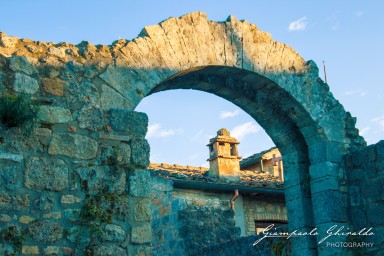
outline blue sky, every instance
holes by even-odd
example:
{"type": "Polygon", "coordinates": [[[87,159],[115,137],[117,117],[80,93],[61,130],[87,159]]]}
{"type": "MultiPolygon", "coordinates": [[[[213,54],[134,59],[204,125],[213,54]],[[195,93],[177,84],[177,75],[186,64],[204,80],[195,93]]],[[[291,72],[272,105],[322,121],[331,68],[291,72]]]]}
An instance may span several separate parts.
{"type": "MultiPolygon", "coordinates": [[[[326,61],[328,83],[334,95],[352,115],[357,117],[357,126],[369,144],[375,143],[384,138],[384,52],[382,48],[384,44],[384,1],[377,0],[365,1],[361,0],[345,1],[291,1],[275,0],[267,1],[219,0],[172,1],[168,0],[156,1],[143,0],[139,1],[55,1],[41,0],[37,1],[3,0],[0,4],[2,12],[0,20],[0,30],[10,35],[35,40],[58,42],[65,41],[76,44],[84,40],[89,41],[94,44],[110,44],[118,38],[134,39],[144,26],[155,24],[171,16],[179,16],[194,11],[204,11],[211,20],[224,21],[230,14],[256,24],[259,28],[272,34],[273,39],[290,45],[306,60],[314,60],[321,70],[320,75],[323,79],[322,60],[326,61]]],[[[239,149],[241,155],[246,156],[270,147],[273,143],[258,125],[245,113],[232,104],[216,96],[196,91],[169,91],[152,95],[144,99],[136,110],[148,113],[151,128],[147,137],[151,145],[151,159],[158,162],[198,165],[203,165],[208,156],[208,151],[205,145],[218,129],[226,127],[239,137],[241,144],[239,149]]]]}

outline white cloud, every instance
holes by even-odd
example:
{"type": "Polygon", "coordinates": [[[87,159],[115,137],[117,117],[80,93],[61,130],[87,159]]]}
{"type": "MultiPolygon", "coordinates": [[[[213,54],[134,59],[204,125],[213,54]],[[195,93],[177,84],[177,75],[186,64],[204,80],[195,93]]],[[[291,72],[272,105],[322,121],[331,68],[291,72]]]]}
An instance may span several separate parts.
{"type": "Polygon", "coordinates": [[[232,111],[222,111],[220,114],[220,118],[222,119],[231,118],[236,116],[240,114],[240,111],[239,110],[236,110],[232,111]]]}
{"type": "Polygon", "coordinates": [[[182,133],[180,129],[163,129],[161,128],[161,124],[157,123],[155,124],[153,124],[149,125],[148,130],[146,137],[147,139],[152,138],[163,138],[182,133]]]}
{"type": "Polygon", "coordinates": [[[364,12],[363,11],[359,11],[354,14],[358,17],[362,17],[364,14],[364,12]]]}
{"type": "Polygon", "coordinates": [[[260,126],[257,125],[251,122],[248,122],[237,126],[233,128],[231,132],[231,136],[236,138],[239,140],[240,140],[246,136],[248,134],[252,133],[256,133],[260,131],[261,130],[260,126]]]}
{"type": "Polygon", "coordinates": [[[370,131],[370,127],[368,126],[366,127],[365,127],[359,130],[359,134],[360,136],[364,136],[367,132],[369,129],[370,131]]]}
{"type": "Polygon", "coordinates": [[[363,91],[360,87],[359,89],[348,91],[347,90],[344,94],[348,96],[355,95],[361,96],[362,97],[368,94],[368,92],[367,91],[363,91]]]}
{"type": "Polygon", "coordinates": [[[190,140],[191,141],[193,142],[198,140],[199,139],[203,136],[203,132],[201,129],[200,131],[191,137],[190,140]]]}
{"type": "Polygon", "coordinates": [[[384,131],[384,116],[380,116],[382,117],[378,117],[371,120],[372,121],[376,123],[380,126],[382,131],[384,131]]]}
{"type": "Polygon", "coordinates": [[[307,26],[307,19],[305,16],[297,20],[290,23],[288,29],[290,31],[296,31],[305,30],[307,26]]]}

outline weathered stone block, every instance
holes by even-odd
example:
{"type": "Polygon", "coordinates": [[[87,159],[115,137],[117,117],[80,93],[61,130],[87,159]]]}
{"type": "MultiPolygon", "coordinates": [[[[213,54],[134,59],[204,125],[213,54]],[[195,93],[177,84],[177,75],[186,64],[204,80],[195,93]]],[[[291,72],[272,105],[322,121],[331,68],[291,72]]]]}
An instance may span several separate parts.
{"type": "Polygon", "coordinates": [[[89,230],[90,229],[79,226],[73,226],[69,228],[67,234],[67,239],[72,242],[75,243],[88,243],[90,240],[90,235],[89,230]]]}
{"type": "Polygon", "coordinates": [[[129,179],[130,183],[129,185],[130,189],[130,194],[134,195],[135,196],[149,196],[151,188],[150,183],[150,172],[145,170],[135,170],[131,172],[130,173],[129,179]]]}
{"type": "Polygon", "coordinates": [[[29,231],[32,238],[37,241],[42,242],[55,242],[59,240],[63,237],[63,227],[59,224],[48,220],[45,220],[41,221],[37,221],[31,224],[29,228],[29,231]]]}
{"type": "Polygon", "coordinates": [[[42,194],[41,196],[34,201],[34,207],[35,207],[41,211],[44,212],[48,212],[52,210],[55,203],[55,199],[53,195],[42,194]]]}
{"type": "Polygon", "coordinates": [[[131,103],[127,101],[127,99],[110,87],[105,85],[102,85],[101,100],[101,106],[103,110],[108,110],[112,108],[125,108],[132,107],[131,103]]]}
{"type": "Polygon", "coordinates": [[[83,186],[89,191],[97,191],[103,188],[108,188],[108,192],[120,194],[125,191],[126,179],[126,174],[123,170],[116,171],[107,166],[93,166],[95,167],[90,167],[78,168],[77,171],[80,177],[83,186]]]}
{"type": "Polygon", "coordinates": [[[100,130],[104,126],[103,113],[100,107],[97,106],[87,105],[83,107],[79,113],[78,122],[79,120],[79,127],[82,128],[86,128],[91,130],[94,131],[100,130]]]}
{"type": "Polygon", "coordinates": [[[323,191],[332,190],[339,190],[339,182],[337,177],[333,176],[327,176],[319,178],[315,179],[312,179],[310,183],[311,191],[311,193],[315,193],[323,191]]]}
{"type": "Polygon", "coordinates": [[[17,72],[22,72],[26,74],[27,75],[31,75],[35,73],[36,73],[36,69],[32,66],[24,56],[11,56],[13,57],[9,58],[9,68],[14,71],[17,72]]]}
{"type": "Polygon", "coordinates": [[[1,161],[0,162],[0,166],[2,165],[4,166],[0,167],[0,185],[10,190],[15,190],[19,188],[20,187],[18,174],[17,172],[17,168],[15,165],[7,166],[1,161]]]}
{"type": "Polygon", "coordinates": [[[65,82],[60,79],[56,78],[50,79],[52,78],[43,78],[41,79],[43,86],[43,87],[46,92],[55,96],[63,96],[64,94],[65,86],[65,82]]]}
{"type": "Polygon", "coordinates": [[[116,155],[116,160],[117,160],[119,164],[124,165],[130,165],[131,161],[131,148],[129,144],[124,143],[120,143],[120,144],[117,150],[116,155]]]}
{"type": "Polygon", "coordinates": [[[312,165],[309,168],[309,172],[312,179],[316,179],[327,176],[332,176],[336,177],[339,176],[340,165],[327,161],[325,162],[324,162],[312,165]]]}
{"type": "Polygon", "coordinates": [[[312,194],[312,198],[314,207],[314,216],[317,223],[338,222],[345,222],[347,219],[347,195],[338,191],[324,191],[322,192],[312,194]]]}
{"type": "Polygon", "coordinates": [[[9,215],[5,214],[0,214],[0,222],[8,222],[12,221],[12,219],[9,215]]]}
{"type": "Polygon", "coordinates": [[[39,250],[38,246],[27,246],[23,245],[22,248],[22,254],[27,255],[37,255],[39,254],[39,250]]]}
{"type": "Polygon", "coordinates": [[[88,82],[83,82],[79,84],[74,82],[70,83],[70,84],[68,88],[68,101],[71,105],[72,110],[73,109],[81,109],[81,108],[84,104],[99,105],[100,101],[100,96],[98,90],[92,83],[88,82]]]}
{"type": "Polygon", "coordinates": [[[144,243],[148,243],[151,241],[152,237],[152,231],[151,224],[149,223],[145,223],[143,224],[137,225],[132,227],[131,239],[132,243],[140,244],[144,243]]]}
{"type": "Polygon", "coordinates": [[[59,246],[46,246],[48,247],[44,248],[43,253],[44,251],[44,255],[60,255],[60,251],[61,251],[59,246]]]}
{"type": "Polygon", "coordinates": [[[0,193],[0,209],[13,210],[24,210],[28,208],[30,203],[30,199],[28,194],[15,195],[6,193],[0,193]]]}
{"type": "Polygon", "coordinates": [[[384,204],[379,202],[379,203],[372,204],[368,206],[367,213],[367,217],[369,224],[375,227],[384,225],[384,219],[380,213],[383,213],[384,211],[384,204]]]}
{"type": "Polygon", "coordinates": [[[19,218],[19,222],[23,224],[27,224],[35,220],[35,219],[29,216],[24,215],[19,218]]]}
{"type": "Polygon", "coordinates": [[[150,151],[150,146],[146,139],[133,139],[131,142],[131,162],[132,164],[141,168],[145,168],[149,165],[150,151]]]}
{"type": "Polygon", "coordinates": [[[73,119],[70,110],[61,107],[51,106],[41,106],[39,109],[38,115],[38,119],[42,122],[53,123],[67,123],[73,121],[73,119]]]}
{"type": "Polygon", "coordinates": [[[103,239],[108,241],[112,241],[121,242],[125,240],[126,234],[125,230],[121,227],[117,225],[113,224],[108,224],[104,226],[103,239]]]}
{"type": "Polygon", "coordinates": [[[85,159],[91,159],[96,157],[98,149],[98,143],[97,141],[86,136],[75,134],[54,134],[52,138],[48,149],[48,153],[52,155],[58,154],[63,155],[74,158],[85,159]]]}
{"type": "Polygon", "coordinates": [[[129,132],[131,136],[138,137],[145,137],[147,131],[148,121],[148,116],[144,113],[126,110],[124,109],[111,109],[110,114],[110,123],[113,129],[129,132]]]}
{"type": "Polygon", "coordinates": [[[53,191],[60,191],[68,187],[68,170],[67,166],[63,160],[44,157],[33,157],[28,160],[27,167],[25,173],[25,186],[29,188],[42,189],[53,191]]]}
{"type": "Polygon", "coordinates": [[[23,155],[19,154],[15,154],[6,152],[0,151],[0,160],[10,160],[16,162],[21,162],[23,159],[23,155]]]}
{"type": "Polygon", "coordinates": [[[97,256],[113,255],[114,256],[124,256],[128,255],[125,249],[122,248],[115,245],[108,246],[104,246],[102,245],[94,248],[94,255],[97,256]]]}
{"type": "Polygon", "coordinates": [[[108,65],[104,72],[100,74],[100,78],[113,88],[119,93],[129,100],[130,105],[129,108],[133,108],[134,105],[140,101],[140,98],[136,91],[129,82],[112,66],[108,65]]]}
{"type": "Polygon", "coordinates": [[[4,47],[9,48],[15,47],[17,43],[19,40],[18,38],[6,35],[4,32],[1,32],[0,35],[0,46],[4,47]]]}
{"type": "Polygon", "coordinates": [[[147,198],[136,198],[134,204],[134,217],[135,221],[141,222],[142,221],[150,221],[151,219],[151,204],[149,199],[147,198]]]}
{"type": "Polygon", "coordinates": [[[13,86],[13,88],[16,92],[20,92],[24,93],[33,94],[37,92],[39,88],[38,82],[34,79],[24,74],[16,72],[15,75],[13,86]]]}
{"type": "Polygon", "coordinates": [[[49,212],[51,213],[42,214],[42,217],[48,219],[61,219],[62,217],[62,213],[60,212],[49,212]]]}
{"type": "Polygon", "coordinates": [[[62,195],[61,199],[61,203],[64,204],[73,204],[80,203],[82,200],[82,198],[72,195],[62,195]]]}

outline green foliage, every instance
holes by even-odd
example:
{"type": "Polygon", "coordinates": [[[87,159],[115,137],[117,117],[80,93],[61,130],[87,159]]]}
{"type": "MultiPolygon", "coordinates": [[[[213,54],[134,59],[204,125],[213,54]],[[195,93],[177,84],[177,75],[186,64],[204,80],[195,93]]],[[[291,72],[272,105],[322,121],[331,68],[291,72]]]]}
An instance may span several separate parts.
{"type": "Polygon", "coordinates": [[[35,104],[33,104],[29,96],[25,94],[20,94],[18,95],[5,95],[0,98],[0,120],[7,128],[18,127],[24,128],[27,133],[31,133],[35,121],[37,117],[38,110],[38,106],[35,104]]]}
{"type": "Polygon", "coordinates": [[[94,233],[98,233],[101,225],[104,223],[111,224],[112,222],[112,216],[117,213],[116,207],[119,203],[120,196],[110,193],[100,193],[94,196],[88,195],[81,210],[80,215],[83,221],[88,224],[94,233]]]}
{"type": "Polygon", "coordinates": [[[0,240],[2,244],[3,244],[7,243],[12,245],[12,246],[16,252],[21,252],[22,245],[25,244],[26,238],[26,232],[25,230],[21,230],[19,227],[15,226],[10,226],[1,230],[0,236],[0,240]]]}

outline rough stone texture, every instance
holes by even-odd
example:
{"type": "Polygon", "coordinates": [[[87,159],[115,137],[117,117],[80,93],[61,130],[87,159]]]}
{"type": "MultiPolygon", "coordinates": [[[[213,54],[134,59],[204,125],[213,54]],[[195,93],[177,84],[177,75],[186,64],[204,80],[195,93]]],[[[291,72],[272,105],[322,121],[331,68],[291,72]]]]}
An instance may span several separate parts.
{"type": "Polygon", "coordinates": [[[147,196],[149,196],[150,192],[150,172],[145,170],[134,170],[129,173],[130,189],[130,194],[140,197],[147,196]]]}
{"type": "Polygon", "coordinates": [[[73,121],[72,116],[70,110],[64,108],[52,106],[40,106],[38,114],[38,117],[40,121],[50,123],[67,123],[73,121]]]}
{"type": "Polygon", "coordinates": [[[378,143],[344,156],[344,168],[348,170],[347,174],[349,195],[348,202],[349,200],[348,208],[349,218],[352,222],[354,230],[359,230],[365,227],[373,227],[374,236],[364,238],[364,242],[373,242],[374,246],[370,248],[362,248],[361,253],[365,255],[378,255],[384,250],[384,242],[382,238],[384,227],[384,222],[381,214],[384,210],[383,204],[384,196],[384,191],[383,187],[384,181],[384,140],[378,143]]]}
{"type": "Polygon", "coordinates": [[[9,59],[9,68],[14,71],[17,72],[22,72],[26,74],[27,75],[31,75],[35,73],[36,73],[36,69],[32,66],[24,56],[14,56],[10,58],[9,59]]]}
{"type": "MultiPolygon", "coordinates": [[[[2,91],[31,93],[41,104],[70,109],[74,119],[71,124],[41,125],[44,129],[52,129],[52,135],[42,136],[35,135],[30,139],[22,136],[12,138],[13,130],[0,130],[1,136],[5,141],[1,146],[13,154],[23,155],[27,160],[31,157],[46,157],[50,154],[57,159],[65,159],[71,170],[105,165],[98,153],[98,138],[104,146],[116,146],[121,141],[130,142],[131,162],[125,161],[124,165],[130,169],[147,167],[149,158],[149,147],[142,134],[127,134],[132,131],[116,129],[107,124],[111,121],[106,111],[104,115],[106,125],[102,134],[81,129],[79,125],[79,113],[85,105],[100,106],[103,111],[112,108],[123,108],[132,111],[145,96],[168,89],[196,89],[216,94],[241,107],[265,129],[279,148],[283,156],[287,174],[290,179],[287,194],[291,227],[300,228],[331,221],[335,217],[345,220],[345,203],[338,204],[326,197],[334,197],[337,188],[340,193],[336,198],[343,200],[347,189],[345,178],[346,172],[350,181],[356,181],[350,190],[352,194],[366,193],[369,200],[362,196],[351,201],[351,217],[355,225],[367,222],[381,226],[383,221],[374,214],[382,211],[382,198],[379,192],[382,179],[367,177],[371,185],[362,181],[362,170],[372,176],[383,169],[383,160],[377,160],[384,153],[381,144],[371,148],[362,151],[367,158],[368,165],[363,165],[361,159],[355,159],[350,166],[340,170],[324,163],[342,164],[342,155],[366,146],[355,127],[355,120],[332,95],[328,86],[319,78],[318,69],[312,61],[305,62],[290,46],[272,40],[269,34],[259,30],[256,26],[232,17],[224,22],[210,22],[204,13],[196,12],[177,18],[171,18],[156,25],[145,27],[140,36],[131,41],[118,39],[112,46],[94,45],[85,41],[77,45],[65,43],[57,44],[10,37],[3,33],[0,35],[0,82],[4,87],[2,91]],[[339,186],[327,186],[327,191],[319,190],[311,172],[320,166],[326,167],[322,174],[339,178],[339,186]],[[64,97],[60,97],[62,83],[46,86],[41,78],[60,79],[65,83],[64,97]],[[16,68],[29,65],[17,56],[23,56],[39,71],[28,76],[28,68],[16,68]],[[324,191],[324,197],[316,195],[319,205],[313,203],[310,187],[315,185],[317,194],[324,191]],[[322,205],[327,207],[328,213],[320,215],[322,205]],[[13,67],[9,68],[10,59],[15,57],[13,67]],[[357,208],[359,204],[364,206],[364,212],[357,208]],[[39,90],[39,84],[43,84],[44,90],[39,90]]],[[[66,221],[79,221],[78,208],[64,209],[59,204],[60,196],[46,191],[35,191],[21,187],[20,189],[0,193],[0,209],[9,211],[9,216],[16,216],[15,221],[23,214],[36,211],[36,216],[53,210],[62,212],[66,221]],[[29,197],[33,198],[33,207],[30,203],[29,197]]],[[[132,197],[149,197],[151,190],[149,178],[144,174],[129,173],[129,190],[132,197]]],[[[172,223],[178,216],[173,213],[173,205],[163,200],[154,210],[165,215],[149,225],[161,227],[163,223],[172,223]]],[[[296,255],[308,255],[308,244],[293,245],[296,255]]],[[[79,177],[73,175],[70,188],[80,193],[79,177]]],[[[169,231],[163,240],[178,243],[176,231],[169,231]]],[[[152,232],[140,232],[132,215],[127,223],[139,234],[152,232]]],[[[17,165],[16,172],[24,173],[26,164],[23,158],[17,165]]],[[[131,250],[147,253],[148,245],[140,244],[131,250]]],[[[184,200],[175,206],[186,210],[190,207],[184,200]]],[[[380,245],[383,234],[379,227],[376,243],[380,245]]],[[[127,247],[131,246],[140,235],[136,235],[134,239],[127,239],[127,247]]],[[[228,236],[236,234],[236,227],[227,232],[228,236]]],[[[202,207],[197,209],[197,215],[205,215],[202,207]]],[[[213,207],[207,212],[213,214],[219,209],[213,207]]],[[[68,247],[67,242],[58,241],[58,245],[68,247]]],[[[343,251],[331,252],[335,254],[348,255],[343,251]]],[[[195,220],[196,229],[202,223],[195,220]]],[[[230,221],[216,218],[229,225],[230,221]]],[[[117,255],[121,248],[111,252],[117,255]]],[[[218,214],[231,215],[218,210],[218,214]]],[[[28,236],[28,242],[36,243],[28,236]]],[[[185,211],[184,217],[192,214],[185,211]]],[[[382,251],[371,251],[373,255],[382,251]]],[[[102,178],[103,183],[111,180],[102,178]]],[[[41,250],[46,245],[39,244],[41,250]]],[[[210,224],[213,230],[218,228],[210,224]]]]}
{"type": "Polygon", "coordinates": [[[120,94],[110,87],[105,85],[102,86],[101,99],[101,106],[103,110],[108,110],[114,108],[127,108],[130,106],[129,101],[120,94]]]}
{"type": "Polygon", "coordinates": [[[17,92],[19,92],[33,94],[37,92],[39,88],[39,86],[36,80],[24,74],[20,73],[15,73],[15,76],[13,85],[13,89],[17,92]]]}
{"type": "Polygon", "coordinates": [[[64,94],[65,86],[65,82],[60,79],[56,78],[51,79],[49,78],[45,78],[41,79],[43,86],[43,87],[46,92],[55,96],[63,96],[64,94]]]}
{"type": "Polygon", "coordinates": [[[60,247],[56,246],[46,246],[48,247],[44,248],[43,253],[44,251],[44,255],[60,255],[60,247]]]}
{"type": "Polygon", "coordinates": [[[100,101],[100,96],[97,88],[96,86],[89,82],[84,82],[80,83],[80,84],[72,80],[68,88],[68,94],[66,94],[67,97],[70,104],[76,109],[81,109],[81,107],[85,104],[91,104],[98,105],[100,101]]]}
{"type": "Polygon", "coordinates": [[[126,173],[121,170],[116,170],[112,167],[106,166],[96,166],[94,167],[89,167],[79,168],[76,170],[80,177],[82,184],[83,188],[90,192],[96,192],[103,189],[107,189],[111,193],[115,193],[120,194],[125,191],[126,179],[126,173]]]}
{"type": "Polygon", "coordinates": [[[73,204],[80,203],[82,200],[82,198],[72,195],[63,195],[61,198],[61,203],[64,204],[73,204]]]}
{"type": "Polygon", "coordinates": [[[113,129],[129,132],[129,134],[134,135],[138,137],[143,137],[146,135],[148,123],[148,116],[144,113],[129,111],[122,109],[112,109],[110,112],[110,123],[113,129]]]}
{"type": "Polygon", "coordinates": [[[25,194],[16,195],[7,193],[0,193],[0,210],[24,210],[28,208],[30,204],[30,199],[29,195],[25,194]]]}
{"type": "Polygon", "coordinates": [[[256,230],[255,225],[255,220],[263,221],[264,220],[268,220],[287,221],[287,214],[284,200],[280,198],[264,198],[260,196],[254,198],[248,195],[243,195],[244,218],[245,224],[245,235],[247,236],[254,235],[256,230]]]}
{"type": "Polygon", "coordinates": [[[146,139],[133,139],[131,142],[131,160],[132,164],[140,168],[146,168],[149,164],[150,145],[149,144],[146,139]]]}
{"type": "Polygon", "coordinates": [[[150,223],[143,223],[145,224],[140,224],[132,227],[131,238],[132,243],[139,244],[147,243],[151,242],[152,236],[152,229],[150,223]]]}
{"type": "Polygon", "coordinates": [[[82,128],[86,128],[95,131],[99,130],[104,126],[103,113],[100,107],[96,106],[88,105],[90,106],[84,106],[79,113],[78,122],[79,120],[79,127],[82,128]]]}
{"type": "Polygon", "coordinates": [[[17,38],[6,35],[4,32],[0,32],[0,46],[8,48],[14,48],[17,43],[19,39],[17,38]]]}
{"type": "Polygon", "coordinates": [[[63,155],[74,158],[86,159],[90,159],[95,158],[97,153],[98,147],[98,142],[95,140],[88,137],[76,134],[63,134],[59,135],[55,133],[52,137],[48,150],[48,154],[54,155],[58,154],[63,155]]]}
{"type": "Polygon", "coordinates": [[[20,186],[19,182],[20,176],[19,178],[20,174],[17,171],[17,167],[14,165],[7,165],[1,161],[0,160],[0,165],[2,165],[2,167],[0,167],[0,185],[4,187],[9,190],[15,190],[19,188],[20,186]]]}
{"type": "Polygon", "coordinates": [[[103,238],[104,239],[108,241],[115,241],[120,242],[124,241],[125,237],[126,237],[126,233],[123,228],[117,225],[113,224],[108,224],[104,227],[103,238]]]}
{"type": "Polygon", "coordinates": [[[131,148],[129,144],[124,143],[120,143],[120,144],[117,150],[116,155],[116,160],[120,163],[118,164],[125,165],[129,165],[131,161],[131,148]]]}
{"type": "Polygon", "coordinates": [[[25,224],[27,224],[35,220],[35,219],[29,216],[22,216],[19,218],[19,222],[25,224]]]}
{"type": "Polygon", "coordinates": [[[21,162],[23,159],[23,155],[19,154],[14,154],[6,152],[1,152],[0,150],[0,160],[11,160],[15,162],[21,162]]]}
{"type": "Polygon", "coordinates": [[[37,221],[31,224],[29,228],[29,231],[32,238],[37,241],[42,242],[55,242],[59,240],[63,237],[63,227],[59,224],[51,221],[45,220],[43,221],[37,221]]]}
{"type": "Polygon", "coordinates": [[[22,246],[22,253],[25,255],[39,255],[39,250],[38,246],[22,246]]]}
{"type": "Polygon", "coordinates": [[[108,255],[119,256],[125,256],[127,255],[126,251],[122,248],[114,245],[110,246],[99,246],[94,249],[94,255],[97,256],[104,256],[108,255]]]}
{"type": "Polygon", "coordinates": [[[179,210],[179,219],[181,223],[180,231],[180,236],[184,238],[186,253],[191,252],[201,247],[205,247],[219,243],[221,243],[235,239],[240,237],[240,228],[236,226],[234,218],[234,212],[230,207],[229,200],[231,196],[230,195],[222,196],[218,195],[214,197],[212,196],[196,193],[187,193],[183,191],[179,191],[174,195],[174,198],[178,198],[179,210]]]}
{"type": "Polygon", "coordinates": [[[151,219],[151,214],[150,205],[151,207],[150,200],[147,198],[138,198],[135,200],[134,207],[134,217],[135,221],[141,222],[142,221],[150,221],[151,219]]]}
{"type": "Polygon", "coordinates": [[[25,174],[25,186],[29,188],[50,190],[51,191],[60,191],[68,187],[68,170],[67,166],[63,160],[44,157],[39,158],[37,157],[33,157],[28,160],[27,166],[25,174]]]}

